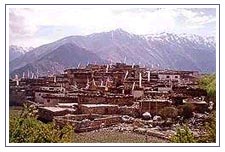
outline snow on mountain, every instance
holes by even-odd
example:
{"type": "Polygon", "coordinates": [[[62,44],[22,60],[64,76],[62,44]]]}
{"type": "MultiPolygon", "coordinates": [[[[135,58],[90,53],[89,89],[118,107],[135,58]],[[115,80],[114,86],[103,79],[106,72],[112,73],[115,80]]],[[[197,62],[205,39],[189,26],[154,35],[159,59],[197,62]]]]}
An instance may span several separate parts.
{"type": "MultiPolygon", "coordinates": [[[[10,62],[10,72],[23,67],[29,64],[35,64],[36,62],[41,60],[53,52],[61,46],[69,43],[77,46],[93,53],[100,58],[105,61],[106,60],[114,62],[122,62],[125,57],[128,64],[134,63],[149,66],[154,66],[158,65],[162,68],[166,68],[184,70],[198,70],[201,72],[215,72],[216,61],[216,45],[214,37],[203,37],[198,35],[188,34],[181,34],[165,33],[142,35],[137,35],[129,33],[121,29],[117,29],[112,31],[92,34],[84,36],[69,36],[51,43],[43,45],[30,51],[22,56],[10,62]]],[[[87,62],[89,58],[87,54],[86,60],[87,62]]]]}
{"type": "Polygon", "coordinates": [[[11,61],[19,57],[32,50],[34,48],[30,47],[23,47],[14,45],[10,45],[9,48],[9,60],[11,61]]]}

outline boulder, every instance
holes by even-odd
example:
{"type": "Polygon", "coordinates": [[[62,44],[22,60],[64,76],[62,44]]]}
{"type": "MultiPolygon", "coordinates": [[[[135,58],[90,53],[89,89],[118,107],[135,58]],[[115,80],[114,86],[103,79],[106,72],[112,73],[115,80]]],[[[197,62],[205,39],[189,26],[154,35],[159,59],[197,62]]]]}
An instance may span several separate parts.
{"type": "Polygon", "coordinates": [[[146,112],[142,114],[143,119],[146,120],[150,120],[152,117],[150,113],[148,112],[146,112]]]}
{"type": "Polygon", "coordinates": [[[161,116],[156,115],[153,117],[153,121],[161,121],[162,120],[161,116]]]}
{"type": "Polygon", "coordinates": [[[127,123],[133,123],[134,119],[134,118],[127,115],[123,115],[125,116],[122,116],[122,122],[127,123]]]}

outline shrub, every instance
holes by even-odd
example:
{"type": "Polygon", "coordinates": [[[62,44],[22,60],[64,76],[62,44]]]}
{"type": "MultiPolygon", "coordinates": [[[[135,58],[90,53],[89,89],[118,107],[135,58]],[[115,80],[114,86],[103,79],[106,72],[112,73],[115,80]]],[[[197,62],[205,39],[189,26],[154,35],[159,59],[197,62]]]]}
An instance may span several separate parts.
{"type": "Polygon", "coordinates": [[[25,105],[24,108],[19,116],[10,116],[9,125],[9,142],[18,143],[49,143],[68,142],[72,142],[74,137],[74,132],[72,127],[70,126],[66,126],[61,129],[53,123],[50,123],[46,124],[41,122],[36,119],[35,108],[35,107],[25,105]]]}
{"type": "Polygon", "coordinates": [[[196,141],[194,138],[194,137],[193,133],[192,133],[187,125],[184,125],[182,126],[178,128],[177,127],[176,134],[171,137],[170,140],[171,142],[178,143],[195,143],[196,141]]]}
{"type": "Polygon", "coordinates": [[[183,105],[178,106],[179,111],[178,109],[179,112],[178,112],[181,117],[182,115],[184,119],[187,119],[192,117],[193,115],[194,108],[193,104],[188,103],[183,105]]]}
{"type": "Polygon", "coordinates": [[[199,142],[210,143],[215,143],[216,141],[216,112],[214,111],[211,113],[210,114],[209,118],[206,122],[203,129],[205,130],[205,132],[204,136],[202,136],[199,140],[199,142]]]}
{"type": "Polygon", "coordinates": [[[203,77],[199,80],[198,84],[199,83],[200,88],[205,89],[208,95],[208,96],[215,99],[216,95],[216,76],[214,75],[208,75],[203,77]]]}
{"type": "Polygon", "coordinates": [[[178,109],[174,107],[166,107],[162,109],[159,111],[159,114],[163,119],[172,118],[172,119],[177,117],[178,115],[178,109]]]}

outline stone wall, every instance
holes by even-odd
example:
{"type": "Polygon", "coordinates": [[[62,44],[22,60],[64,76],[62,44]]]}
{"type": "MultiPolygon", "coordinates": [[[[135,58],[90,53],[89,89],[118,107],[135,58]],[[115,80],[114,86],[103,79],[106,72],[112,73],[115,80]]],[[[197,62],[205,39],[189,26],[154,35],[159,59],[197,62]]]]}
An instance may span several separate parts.
{"type": "Polygon", "coordinates": [[[139,98],[143,96],[144,95],[144,91],[142,90],[134,90],[133,89],[132,94],[134,97],[135,98],[139,98]]]}
{"type": "Polygon", "coordinates": [[[167,107],[171,105],[169,102],[140,102],[139,107],[140,114],[141,113],[148,112],[153,115],[158,115],[160,110],[164,108],[165,107],[167,107]]]}
{"type": "Polygon", "coordinates": [[[116,106],[106,106],[108,105],[104,106],[100,106],[96,105],[96,107],[90,107],[83,105],[82,104],[79,108],[79,111],[83,114],[99,114],[106,115],[117,114],[118,112],[118,106],[114,105],[116,106]]]}
{"type": "Polygon", "coordinates": [[[66,125],[67,124],[72,125],[74,127],[74,131],[77,132],[83,132],[90,131],[102,128],[111,126],[117,124],[121,123],[122,121],[121,117],[119,116],[110,116],[104,117],[104,116],[101,118],[97,118],[93,120],[86,119],[80,120],[75,120],[71,117],[78,117],[76,116],[72,116],[72,114],[69,118],[69,120],[67,116],[63,117],[54,117],[54,121],[55,121],[57,125],[62,126],[66,125]]]}
{"type": "Polygon", "coordinates": [[[38,119],[44,122],[48,122],[52,121],[54,116],[63,116],[67,114],[75,114],[76,112],[74,108],[74,110],[70,110],[66,108],[58,108],[61,110],[54,111],[49,109],[45,107],[39,107],[38,110],[38,119]]]}
{"type": "Polygon", "coordinates": [[[78,102],[81,103],[90,103],[94,104],[101,103],[106,103],[106,101],[105,97],[101,96],[94,95],[96,96],[92,95],[94,96],[86,95],[81,95],[83,96],[79,96],[78,102]]]}
{"type": "Polygon", "coordinates": [[[133,105],[134,101],[135,101],[133,97],[134,96],[113,96],[111,97],[107,97],[106,99],[106,103],[111,104],[115,104],[120,106],[124,106],[125,105],[129,106],[133,105]]]}
{"type": "Polygon", "coordinates": [[[126,115],[134,117],[139,117],[140,116],[139,111],[140,110],[136,107],[132,107],[122,106],[124,107],[119,107],[119,114],[124,115],[126,115]]]}
{"type": "Polygon", "coordinates": [[[88,104],[115,104],[121,106],[128,105],[132,105],[134,103],[134,99],[133,96],[118,96],[114,95],[116,96],[99,95],[80,95],[78,100],[79,103],[88,104]]]}

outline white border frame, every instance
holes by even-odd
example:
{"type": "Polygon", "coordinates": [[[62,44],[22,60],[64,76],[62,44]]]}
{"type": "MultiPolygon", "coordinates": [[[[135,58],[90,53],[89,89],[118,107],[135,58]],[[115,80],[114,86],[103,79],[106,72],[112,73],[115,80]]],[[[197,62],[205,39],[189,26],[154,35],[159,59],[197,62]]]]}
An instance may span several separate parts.
{"type": "MultiPolygon", "coordinates": [[[[82,145],[74,144],[43,144],[13,144],[6,142],[7,147],[8,146],[38,146],[74,146],[109,146],[181,146],[180,144],[171,143],[167,144],[163,143],[163,145],[161,144],[154,143],[153,145],[151,144],[123,144],[125,143],[117,144],[112,143],[108,144],[109,143],[103,144],[80,144],[82,145]]],[[[217,10],[217,33],[216,37],[217,43],[216,48],[217,52],[216,59],[217,57],[216,63],[217,67],[216,72],[217,70],[216,76],[217,74],[217,90],[220,90],[219,89],[219,79],[218,81],[219,73],[219,55],[218,51],[219,47],[218,43],[219,37],[219,31],[218,19],[219,17],[218,12],[218,8],[217,10]]],[[[204,4],[210,3],[213,4],[220,4],[221,9],[220,16],[220,22],[222,22],[222,21],[224,10],[222,11],[223,6],[221,1],[210,1],[208,0],[203,3],[200,0],[199,3],[204,4]]],[[[217,132],[217,143],[215,144],[199,144],[201,145],[195,144],[182,144],[182,146],[214,146],[218,146],[218,140],[219,136],[218,135],[218,130],[217,132]]],[[[48,0],[47,2],[43,0],[39,1],[33,0],[33,3],[27,0],[22,2],[25,4],[35,3],[44,4],[46,3],[50,4],[52,0],[48,0]]],[[[0,10],[3,12],[6,3],[9,4],[15,4],[19,3],[15,0],[11,0],[9,1],[1,2],[1,8],[0,10]]],[[[219,104],[218,103],[217,105],[217,131],[218,129],[218,122],[219,114],[218,112],[219,108],[219,104]]],[[[142,0],[138,2],[136,1],[137,4],[142,4],[140,3],[147,4],[151,3],[144,0],[142,0]]],[[[168,4],[168,3],[169,2],[161,0],[153,3],[157,4],[156,3],[168,4]]],[[[6,90],[1,90],[2,92],[6,91],[6,94],[8,94],[8,81],[6,81],[6,90]]],[[[178,0],[174,0],[170,4],[174,3],[175,4],[181,4],[183,3],[176,1],[178,0]]],[[[0,105],[2,111],[5,111],[4,109],[5,105],[1,103],[1,107],[0,105]]],[[[99,2],[95,2],[96,5],[98,3],[101,4],[105,4],[105,2],[104,1],[100,1],[99,2]]],[[[5,13],[1,13],[1,20],[5,19],[4,14],[5,13]]],[[[196,3],[197,5],[197,1],[188,1],[190,2],[185,2],[190,4],[192,3],[196,3]]],[[[120,2],[117,0],[113,2],[110,3],[112,3],[118,4],[122,2],[120,2]]],[[[1,33],[4,33],[3,26],[6,26],[2,24],[1,33]]],[[[222,48],[225,48],[221,45],[220,56],[221,57],[223,53],[221,52],[222,48]]],[[[2,68],[4,64],[4,60],[0,60],[0,62],[2,65],[2,68]]],[[[220,91],[217,91],[217,104],[218,102],[219,92],[220,91]]],[[[6,117],[7,119],[8,117],[8,108],[6,110],[6,117]]],[[[8,70],[7,70],[6,71],[6,76],[7,76],[6,80],[8,80],[8,70]]],[[[92,1],[89,1],[85,3],[93,4],[94,2],[92,1]]],[[[6,50],[2,47],[5,46],[3,43],[1,43],[2,46],[1,45],[2,50],[6,50]]],[[[84,2],[80,1],[75,4],[83,4],[84,2]]],[[[58,0],[53,3],[62,3],[61,1],[58,0]]],[[[130,2],[126,1],[126,3],[124,0],[123,4],[129,4],[130,2]]],[[[1,114],[1,118],[2,122],[6,122],[3,118],[1,114]]],[[[76,3],[74,2],[70,2],[66,0],[65,3],[76,3]]],[[[5,42],[4,41],[3,36],[1,38],[1,42],[5,42]]],[[[7,69],[8,69],[9,65],[6,61],[6,65],[7,69]]],[[[222,29],[220,29],[221,30],[220,34],[222,40],[222,29]]],[[[2,51],[0,52],[4,55],[0,56],[3,58],[5,56],[2,51]]],[[[220,80],[221,79],[223,75],[221,70],[220,80]]],[[[225,104],[223,104],[220,100],[220,107],[225,104]]],[[[7,39],[6,45],[7,47],[8,45],[8,36],[7,39]]],[[[8,49],[7,52],[6,56],[8,59],[8,49]]],[[[8,101],[8,95],[6,97],[6,101],[8,101]]],[[[0,142],[2,146],[4,142],[3,141],[0,142]]],[[[8,33],[8,29],[7,27],[6,36],[8,33]]],[[[220,27],[223,27],[222,23],[221,23],[220,27]]],[[[8,122],[6,125],[7,129],[8,127],[8,122]]],[[[7,102],[6,107],[9,107],[7,102]]],[[[221,124],[220,128],[222,128],[222,122],[221,124]]],[[[5,130],[5,126],[4,128],[0,128],[4,130],[5,130]]],[[[222,130],[220,130],[220,136],[221,134],[222,130]]],[[[131,3],[135,4],[135,1],[131,3]]],[[[162,8],[162,5],[158,6],[162,8]]],[[[221,68],[222,66],[222,62],[220,66],[221,68]]],[[[221,140],[219,144],[222,144],[221,140]]],[[[183,147],[180,147],[176,149],[179,149],[183,147]]],[[[207,151],[212,148],[210,148],[205,151],[207,151]]],[[[222,121],[221,117],[220,120],[221,122],[222,121]]],[[[7,19],[8,19],[8,15],[6,14],[7,15],[7,19]]],[[[0,82],[3,82],[2,79],[0,82]]],[[[220,117],[222,116],[222,114],[221,113],[220,117]]],[[[5,135],[8,136],[8,133],[5,135]]],[[[2,94],[3,98],[4,94],[2,94]]],[[[5,102],[5,98],[3,101],[5,102]]],[[[26,148],[28,149],[32,148],[30,147],[31,148],[26,148]]],[[[6,121],[7,123],[8,119],[6,121]]],[[[5,131],[8,132],[8,130],[5,131]]],[[[5,83],[0,83],[3,84],[5,83]]],[[[222,135],[221,137],[222,140],[222,135]]]]}

